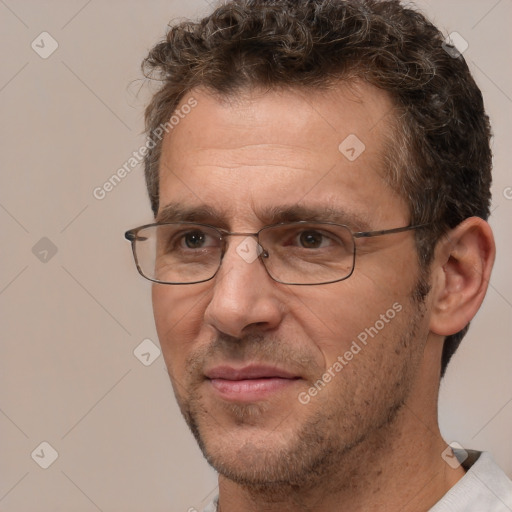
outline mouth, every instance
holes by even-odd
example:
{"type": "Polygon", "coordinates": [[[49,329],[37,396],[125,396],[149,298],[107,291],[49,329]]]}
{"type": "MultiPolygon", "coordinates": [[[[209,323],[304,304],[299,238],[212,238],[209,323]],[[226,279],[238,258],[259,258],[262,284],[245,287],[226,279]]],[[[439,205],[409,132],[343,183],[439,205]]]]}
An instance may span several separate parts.
{"type": "Polygon", "coordinates": [[[253,402],[269,398],[288,389],[296,383],[301,377],[284,369],[272,366],[255,365],[252,365],[241,368],[237,368],[229,366],[221,366],[215,367],[205,372],[206,378],[215,394],[225,400],[239,402],[253,402]]]}

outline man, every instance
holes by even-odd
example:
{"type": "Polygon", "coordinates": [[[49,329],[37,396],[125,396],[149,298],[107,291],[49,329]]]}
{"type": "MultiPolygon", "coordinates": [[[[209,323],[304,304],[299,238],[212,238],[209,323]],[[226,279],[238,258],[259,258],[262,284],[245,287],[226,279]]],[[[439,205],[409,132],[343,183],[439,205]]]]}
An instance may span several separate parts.
{"type": "Polygon", "coordinates": [[[480,93],[462,57],[422,15],[393,1],[351,0],[236,0],[223,5],[198,23],[187,22],[171,27],[166,39],[152,49],[144,64],[147,75],[163,81],[145,113],[150,147],[146,156],[146,179],[156,223],[129,231],[139,272],[152,281],[154,314],[162,350],[180,408],[207,460],[219,472],[219,498],[207,509],[225,512],[274,511],[512,511],[512,484],[488,454],[459,450],[454,454],[440,435],[437,418],[439,381],[485,295],[495,254],[493,236],[488,223],[491,175],[490,129],[480,93]]]}

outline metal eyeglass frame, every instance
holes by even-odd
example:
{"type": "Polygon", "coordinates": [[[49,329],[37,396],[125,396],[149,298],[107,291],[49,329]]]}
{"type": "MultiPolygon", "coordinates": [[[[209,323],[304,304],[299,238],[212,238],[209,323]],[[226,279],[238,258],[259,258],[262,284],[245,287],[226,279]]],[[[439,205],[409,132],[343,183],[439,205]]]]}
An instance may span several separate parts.
{"type": "Polygon", "coordinates": [[[296,221],[294,222],[286,222],[265,226],[258,231],[250,233],[238,232],[231,232],[215,226],[207,224],[194,222],[177,222],[153,223],[140,226],[126,231],[124,235],[126,240],[131,242],[133,256],[139,274],[148,280],[159,284],[178,285],[182,285],[197,284],[210,281],[216,276],[221,266],[223,258],[226,252],[227,245],[224,242],[221,254],[218,267],[214,274],[210,277],[199,281],[187,282],[172,282],[162,281],[151,278],[144,274],[139,264],[136,251],[137,234],[140,230],[152,227],[177,224],[182,225],[190,225],[207,227],[219,233],[219,241],[224,241],[227,236],[252,236],[256,237],[257,243],[263,250],[258,256],[270,278],[276,282],[283,284],[297,286],[313,286],[338,282],[348,279],[353,273],[355,268],[356,250],[355,238],[368,238],[408,231],[429,226],[429,223],[401,227],[383,230],[354,232],[346,225],[331,222],[313,221],[296,221]],[[279,226],[294,225],[299,225],[302,224],[311,224],[328,225],[342,227],[346,229],[351,233],[353,240],[353,248],[352,269],[348,275],[339,279],[317,283],[290,283],[277,279],[271,275],[264,262],[264,259],[269,257],[268,252],[259,244],[259,235],[262,231],[279,226]]]}

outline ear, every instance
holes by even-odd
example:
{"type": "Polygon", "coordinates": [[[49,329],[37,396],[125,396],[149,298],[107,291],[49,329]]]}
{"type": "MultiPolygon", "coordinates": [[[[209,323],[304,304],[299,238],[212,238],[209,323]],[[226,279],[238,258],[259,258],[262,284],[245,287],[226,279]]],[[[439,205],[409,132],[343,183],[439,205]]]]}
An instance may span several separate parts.
{"type": "Polygon", "coordinates": [[[448,336],[456,333],[463,329],[472,319],[480,307],[487,290],[495,255],[495,245],[492,231],[488,223],[479,217],[472,217],[467,219],[445,235],[438,243],[435,259],[431,268],[433,289],[432,300],[432,312],[430,320],[430,329],[433,333],[444,336],[448,336]]]}

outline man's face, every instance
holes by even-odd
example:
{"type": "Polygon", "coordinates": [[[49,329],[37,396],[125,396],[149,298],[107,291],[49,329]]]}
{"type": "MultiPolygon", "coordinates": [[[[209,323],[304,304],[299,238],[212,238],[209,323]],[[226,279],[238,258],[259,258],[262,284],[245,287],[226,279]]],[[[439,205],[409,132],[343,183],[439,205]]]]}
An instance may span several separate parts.
{"type": "MultiPolygon", "coordinates": [[[[284,285],[271,280],[259,258],[249,263],[237,249],[246,237],[230,236],[220,270],[212,281],[189,285],[153,285],[153,306],[159,338],[179,405],[209,462],[222,474],[245,483],[302,482],[322,465],[333,464],[394,419],[413,387],[428,331],[425,318],[412,298],[419,276],[413,231],[379,237],[358,239],[355,269],[351,278],[335,283],[312,286],[284,285]]],[[[321,211],[330,208],[354,231],[389,229],[409,224],[407,205],[384,182],[383,138],[392,115],[391,103],[383,92],[368,85],[354,84],[328,92],[280,91],[247,93],[223,102],[202,90],[192,91],[198,105],[172,131],[164,141],[160,172],[160,221],[167,205],[196,212],[207,207],[210,212],[186,218],[236,232],[254,232],[277,221],[271,214],[301,207],[316,212],[321,220],[333,220],[321,211]],[[366,146],[358,145],[354,135],[366,146]]]]}

